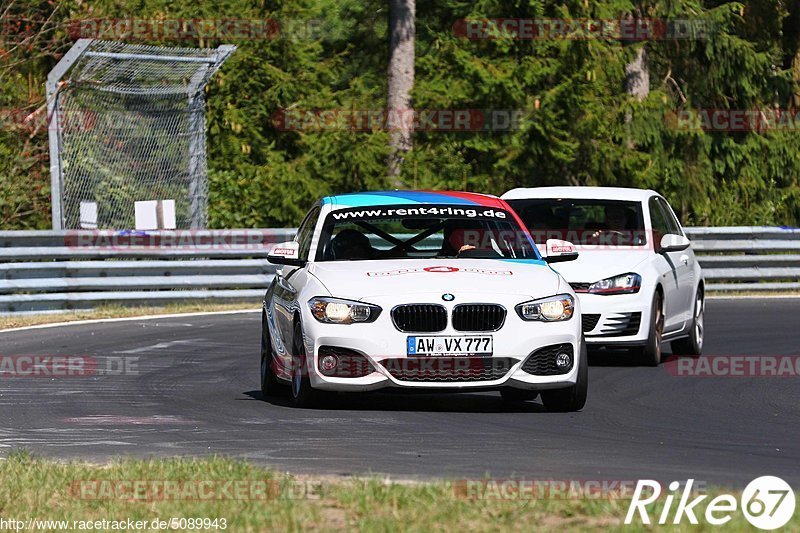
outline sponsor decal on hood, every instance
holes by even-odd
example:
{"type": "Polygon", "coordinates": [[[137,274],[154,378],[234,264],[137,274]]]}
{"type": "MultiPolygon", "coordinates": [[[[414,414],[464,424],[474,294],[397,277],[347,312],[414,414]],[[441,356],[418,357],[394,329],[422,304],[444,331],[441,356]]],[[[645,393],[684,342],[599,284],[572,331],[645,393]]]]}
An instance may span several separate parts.
{"type": "Polygon", "coordinates": [[[479,274],[493,276],[510,276],[514,273],[509,270],[487,269],[483,268],[442,266],[431,266],[427,267],[398,269],[383,271],[369,271],[365,273],[369,277],[376,277],[393,276],[418,273],[454,273],[458,272],[462,273],[479,274]]]}

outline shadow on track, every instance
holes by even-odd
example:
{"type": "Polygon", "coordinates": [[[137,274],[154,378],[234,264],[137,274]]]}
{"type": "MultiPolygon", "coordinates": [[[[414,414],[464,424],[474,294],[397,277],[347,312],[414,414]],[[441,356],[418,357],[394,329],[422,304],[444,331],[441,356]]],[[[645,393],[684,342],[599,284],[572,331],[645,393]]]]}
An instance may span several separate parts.
{"type": "MultiPolygon", "coordinates": [[[[625,349],[590,348],[588,355],[589,366],[598,367],[627,367],[634,368],[638,367],[647,368],[638,361],[636,354],[631,353],[625,349]]],[[[662,355],[662,362],[672,355],[669,351],[664,351],[662,355]]]]}
{"type": "MultiPolygon", "coordinates": [[[[469,393],[437,393],[376,391],[359,393],[334,393],[325,398],[323,406],[319,409],[328,410],[380,411],[439,412],[486,413],[518,413],[522,412],[539,413],[547,413],[540,401],[530,401],[518,403],[508,403],[502,400],[498,392],[469,393]]],[[[265,402],[278,407],[293,407],[288,396],[272,396],[265,399],[258,389],[242,393],[251,399],[265,402]]]]}

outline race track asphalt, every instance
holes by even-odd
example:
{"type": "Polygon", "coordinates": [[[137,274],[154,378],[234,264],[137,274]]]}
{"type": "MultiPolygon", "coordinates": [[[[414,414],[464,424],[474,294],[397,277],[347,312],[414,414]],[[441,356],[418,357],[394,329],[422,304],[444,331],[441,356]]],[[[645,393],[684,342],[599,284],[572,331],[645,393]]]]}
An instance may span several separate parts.
{"type": "MultiPolygon", "coordinates": [[[[56,355],[83,356],[98,367],[89,376],[25,377],[0,375],[0,455],[18,447],[49,457],[104,461],[119,456],[230,455],[295,473],[344,475],[373,473],[405,478],[475,478],[487,475],[499,478],[633,480],[647,477],[663,481],[693,479],[739,487],[756,477],[771,473],[800,487],[800,377],[684,377],[673,375],[667,366],[649,368],[634,366],[623,353],[598,353],[591,355],[589,401],[582,413],[546,413],[538,401],[509,408],[496,393],[422,394],[379,393],[341,396],[326,410],[299,410],[280,399],[262,400],[259,388],[259,313],[243,313],[90,324],[0,333],[0,356],[56,355]],[[117,369],[121,362],[129,366],[121,375],[117,369]]],[[[707,339],[705,355],[800,356],[800,299],[713,299],[707,303],[707,339]]]]}

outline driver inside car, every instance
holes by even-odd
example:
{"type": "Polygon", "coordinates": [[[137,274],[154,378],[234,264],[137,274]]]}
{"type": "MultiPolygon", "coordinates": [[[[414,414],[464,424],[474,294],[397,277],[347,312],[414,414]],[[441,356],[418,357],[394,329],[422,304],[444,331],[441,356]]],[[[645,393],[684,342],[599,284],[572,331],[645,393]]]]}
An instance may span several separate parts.
{"type": "Polygon", "coordinates": [[[443,242],[441,255],[445,257],[458,257],[461,253],[477,249],[473,243],[478,243],[480,238],[478,225],[475,229],[465,227],[464,222],[456,223],[449,221],[445,223],[443,230],[443,242]]]}
{"type": "Polygon", "coordinates": [[[494,258],[501,257],[502,253],[498,247],[498,237],[493,230],[488,228],[482,223],[478,221],[447,221],[444,227],[444,240],[441,253],[442,257],[477,258],[494,258]]]}
{"type": "Polygon", "coordinates": [[[603,233],[615,233],[619,236],[624,234],[624,232],[628,227],[628,211],[624,206],[611,204],[605,207],[604,214],[604,223],[602,228],[597,228],[591,235],[592,238],[597,238],[603,233]]]}
{"type": "Polygon", "coordinates": [[[337,234],[330,243],[332,260],[364,260],[372,258],[374,250],[367,236],[360,232],[354,229],[346,229],[337,234]]]}

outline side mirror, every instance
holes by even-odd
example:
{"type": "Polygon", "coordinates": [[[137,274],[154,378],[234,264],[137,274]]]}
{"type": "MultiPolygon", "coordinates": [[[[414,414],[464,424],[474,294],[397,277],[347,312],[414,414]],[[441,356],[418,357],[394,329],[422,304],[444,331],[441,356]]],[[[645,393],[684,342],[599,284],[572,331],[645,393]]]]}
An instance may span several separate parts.
{"type": "Polygon", "coordinates": [[[303,267],[307,262],[299,258],[299,243],[292,241],[275,244],[268,254],[268,261],[273,264],[280,265],[285,265],[303,267]]]}
{"type": "Polygon", "coordinates": [[[673,234],[665,234],[661,239],[659,252],[675,252],[687,249],[690,245],[689,239],[684,236],[673,234]]]}
{"type": "Polygon", "coordinates": [[[578,258],[578,253],[576,250],[574,245],[570,242],[557,239],[547,239],[546,244],[547,256],[544,258],[546,262],[551,264],[561,262],[572,261],[578,258]]]}

